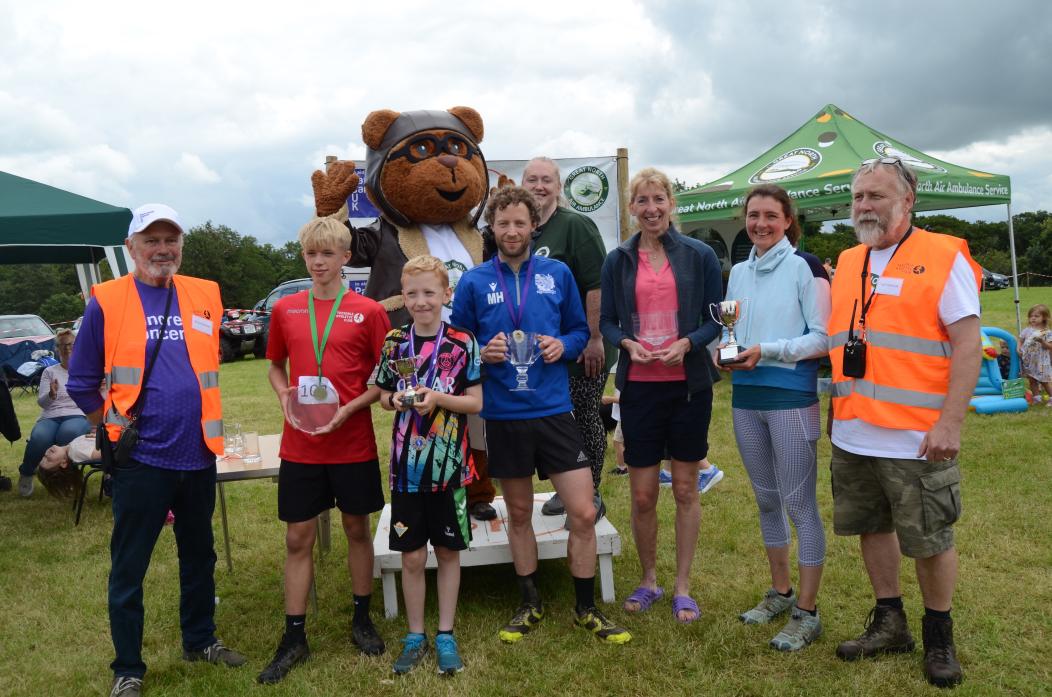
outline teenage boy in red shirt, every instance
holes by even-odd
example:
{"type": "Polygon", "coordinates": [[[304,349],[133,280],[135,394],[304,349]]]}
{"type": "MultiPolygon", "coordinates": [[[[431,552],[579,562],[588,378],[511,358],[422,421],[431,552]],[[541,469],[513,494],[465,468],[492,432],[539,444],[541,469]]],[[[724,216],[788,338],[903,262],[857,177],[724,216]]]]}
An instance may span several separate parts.
{"type": "Polygon", "coordinates": [[[314,284],[311,289],[280,299],[272,310],[266,358],[270,360],[269,378],[286,418],[279,453],[278,516],[287,523],[285,578],[286,629],[272,661],[258,676],[259,683],[276,683],[309,655],[305,629],[306,605],[313,578],[312,550],[316,534],[315,516],[335,505],[339,508],[347,541],[354,605],[352,639],[364,655],[381,655],[385,648],[368,615],[372,587],[373,553],[368,515],[383,509],[384,497],[369,405],[379,398],[379,388],[366,385],[391,325],[381,305],[343,287],[340,270],[349,261],[350,234],[344,226],[327,219],[315,219],[298,233],[305,262],[314,284]],[[325,402],[339,406],[329,423],[309,433],[296,428],[298,405],[325,402]]]}

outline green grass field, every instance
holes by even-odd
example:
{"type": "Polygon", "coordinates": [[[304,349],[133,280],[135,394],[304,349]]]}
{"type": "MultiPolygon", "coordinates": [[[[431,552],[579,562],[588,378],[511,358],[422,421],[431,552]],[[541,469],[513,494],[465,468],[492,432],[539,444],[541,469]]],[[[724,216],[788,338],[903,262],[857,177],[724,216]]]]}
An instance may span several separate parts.
{"type": "MultiPolygon", "coordinates": [[[[346,544],[334,525],[333,550],[317,561],[318,610],[307,617],[313,658],[278,686],[262,688],[253,679],[271,656],[283,627],[282,591],[283,525],[276,519],[276,485],[267,480],[227,486],[234,561],[233,574],[223,565],[218,514],[215,527],[221,558],[216,570],[219,636],[250,657],[249,666],[235,670],[182,662],[179,641],[177,563],[171,529],[162,532],[146,582],[146,627],[144,643],[148,695],[392,695],[415,694],[502,695],[934,695],[921,674],[920,631],[921,599],[908,561],[903,570],[904,602],[919,646],[916,653],[845,665],[834,657],[836,643],[859,633],[873,601],[855,540],[832,536],[828,440],[820,443],[818,493],[830,545],[819,604],[826,633],[816,644],[795,655],[781,655],[765,645],[779,627],[745,627],[736,614],[755,603],[769,584],[754,501],[735,446],[730,419],[729,384],[718,384],[710,437],[710,459],[726,471],[726,480],[702,498],[703,518],[694,571],[694,590],[704,615],[690,627],[675,624],[667,598],[643,616],[627,616],[614,604],[608,614],[630,627],[635,639],[624,647],[605,646],[570,624],[573,592],[564,562],[542,562],[540,573],[548,615],[537,631],[515,646],[500,645],[496,633],[519,601],[511,565],[464,569],[456,633],[468,668],[453,679],[436,676],[432,664],[405,677],[392,676],[391,663],[405,629],[404,617],[384,621],[379,581],[374,584],[374,618],[390,649],[384,658],[361,658],[350,642],[350,591],[345,562],[346,544]]],[[[954,611],[958,651],[966,677],[956,695],[1052,693],[1052,522],[1052,410],[1041,407],[1024,414],[967,417],[961,458],[965,513],[956,530],[961,562],[954,611]]],[[[31,499],[0,493],[0,583],[5,610],[0,613],[0,695],[105,695],[109,689],[112,652],[106,608],[110,514],[109,506],[89,499],[81,525],[74,529],[69,503],[52,499],[39,486],[31,499]]],[[[225,416],[266,434],[279,431],[281,415],[266,381],[266,362],[248,359],[222,367],[225,416]]],[[[614,563],[619,600],[637,584],[639,569],[630,534],[628,482],[609,476],[602,482],[611,520],[622,534],[624,552],[614,563]]],[[[674,573],[671,494],[662,491],[659,580],[668,586],[674,573]]],[[[1016,330],[1010,290],[984,294],[984,324],[1016,330]]],[[[0,471],[14,478],[24,443],[0,447],[0,471]]],[[[24,434],[29,432],[39,411],[30,395],[15,398],[24,434]]],[[[389,418],[377,408],[374,412],[382,463],[388,451],[389,418]]],[[[1052,290],[1035,289],[1024,294],[1021,307],[1052,300],[1052,290]]],[[[437,613],[431,572],[427,616],[432,634],[437,613]]]]}

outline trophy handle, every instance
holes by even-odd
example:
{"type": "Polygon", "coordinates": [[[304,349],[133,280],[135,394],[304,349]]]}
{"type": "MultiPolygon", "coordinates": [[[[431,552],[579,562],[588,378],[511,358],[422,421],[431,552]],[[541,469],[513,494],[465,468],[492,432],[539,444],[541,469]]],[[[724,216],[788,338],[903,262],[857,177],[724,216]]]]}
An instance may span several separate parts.
{"type": "Polygon", "coordinates": [[[713,321],[722,326],[724,325],[718,314],[719,306],[717,303],[710,303],[708,308],[709,310],[710,316],[713,320],[713,321]]]}

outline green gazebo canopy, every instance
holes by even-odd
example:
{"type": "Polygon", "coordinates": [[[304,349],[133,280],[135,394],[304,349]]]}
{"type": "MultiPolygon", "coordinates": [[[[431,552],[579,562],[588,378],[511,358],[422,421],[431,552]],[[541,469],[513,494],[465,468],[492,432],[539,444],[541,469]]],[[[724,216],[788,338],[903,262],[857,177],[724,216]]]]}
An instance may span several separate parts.
{"type": "Polygon", "coordinates": [[[132,213],[127,208],[117,207],[0,171],[0,263],[8,264],[31,263],[96,263],[105,258],[105,247],[123,245],[132,213]]]}
{"type": "Polygon", "coordinates": [[[863,160],[897,155],[918,174],[918,191],[915,211],[937,210],[1011,203],[1010,177],[978,171],[939,160],[906,145],[868,126],[831,103],[785,139],[743,167],[708,184],[680,193],[677,197],[677,213],[682,224],[738,218],[743,195],[756,184],[773,183],[784,187],[794,199],[799,213],[807,221],[818,221],[848,218],[850,213],[852,174],[863,160]]]}

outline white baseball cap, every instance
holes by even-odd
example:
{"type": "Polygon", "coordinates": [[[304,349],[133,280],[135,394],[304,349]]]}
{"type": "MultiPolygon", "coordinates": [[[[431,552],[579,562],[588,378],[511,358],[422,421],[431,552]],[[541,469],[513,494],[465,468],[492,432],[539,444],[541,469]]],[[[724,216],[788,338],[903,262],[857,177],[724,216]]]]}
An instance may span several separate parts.
{"type": "Polygon", "coordinates": [[[181,234],[185,232],[180,222],[177,212],[166,204],[152,203],[140,206],[132,212],[133,217],[129,225],[128,234],[129,239],[135,234],[143,231],[153,223],[162,220],[166,221],[174,225],[181,234]]]}

